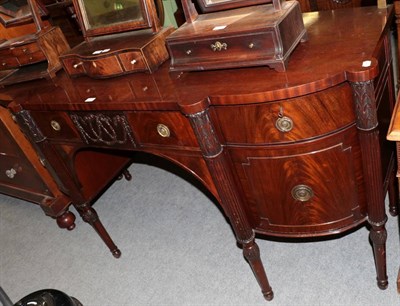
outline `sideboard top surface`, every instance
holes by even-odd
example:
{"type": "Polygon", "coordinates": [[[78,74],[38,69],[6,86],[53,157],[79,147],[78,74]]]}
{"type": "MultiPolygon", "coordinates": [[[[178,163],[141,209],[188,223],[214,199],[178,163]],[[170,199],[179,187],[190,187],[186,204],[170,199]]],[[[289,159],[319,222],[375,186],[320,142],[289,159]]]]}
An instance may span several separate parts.
{"type": "Polygon", "coordinates": [[[152,74],[140,73],[104,80],[96,80],[85,77],[71,79],[63,72],[59,72],[56,78],[49,81],[39,80],[11,86],[1,89],[4,94],[9,96],[15,101],[15,105],[22,105],[23,109],[54,110],[116,109],[121,110],[172,110],[205,101],[214,105],[242,104],[278,100],[303,95],[325,89],[345,81],[351,76],[372,78],[370,74],[376,74],[377,63],[374,59],[377,43],[383,36],[393,17],[392,5],[385,9],[379,9],[375,7],[368,7],[341,9],[330,11],[304,13],[303,17],[309,40],[298,45],[289,60],[286,72],[277,72],[267,67],[262,67],[179,73],[169,71],[169,61],[162,65],[159,70],[152,74]],[[363,62],[372,60],[371,66],[362,68],[363,62]],[[87,98],[94,100],[88,104],[87,98]]]}

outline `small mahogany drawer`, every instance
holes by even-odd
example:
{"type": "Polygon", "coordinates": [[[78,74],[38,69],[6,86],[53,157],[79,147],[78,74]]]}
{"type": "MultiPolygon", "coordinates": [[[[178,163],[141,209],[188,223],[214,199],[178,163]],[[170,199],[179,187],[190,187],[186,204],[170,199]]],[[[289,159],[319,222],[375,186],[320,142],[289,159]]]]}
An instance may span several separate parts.
{"type": "Polygon", "coordinates": [[[41,50],[38,45],[37,43],[32,43],[28,44],[12,48],[14,47],[11,47],[10,49],[11,53],[16,56],[20,56],[26,54],[34,53],[41,50]]]}
{"type": "Polygon", "coordinates": [[[65,69],[70,76],[76,76],[84,74],[95,78],[99,78],[103,77],[108,74],[119,74],[123,73],[123,68],[120,63],[117,56],[111,56],[107,57],[94,59],[84,59],[76,57],[63,58],[63,64],[65,69]]]}
{"type": "Polygon", "coordinates": [[[5,185],[13,186],[11,187],[16,188],[20,188],[39,191],[43,191],[48,190],[46,186],[30,163],[26,159],[19,156],[13,155],[2,155],[0,158],[0,188],[5,185]]]}
{"type": "Polygon", "coordinates": [[[185,116],[178,112],[133,112],[127,114],[128,120],[135,134],[137,141],[141,144],[162,145],[173,146],[198,147],[197,141],[188,119],[185,116]]]}
{"type": "Polygon", "coordinates": [[[275,53],[274,43],[275,41],[273,32],[269,32],[261,34],[253,34],[227,37],[219,39],[214,38],[210,39],[190,41],[190,42],[182,44],[170,44],[170,49],[173,59],[177,62],[185,63],[208,62],[220,62],[226,60],[230,60],[233,58],[238,61],[242,60],[247,60],[251,58],[257,59],[263,56],[269,57],[273,57],[275,53]]]}
{"type": "Polygon", "coordinates": [[[40,62],[46,60],[46,58],[43,52],[39,50],[39,51],[27,54],[23,54],[17,57],[20,64],[21,65],[25,65],[40,62]]]}
{"type": "Polygon", "coordinates": [[[39,111],[37,112],[31,112],[31,115],[39,129],[46,138],[58,140],[75,141],[79,141],[80,137],[78,132],[75,128],[71,120],[66,113],[60,112],[43,112],[39,111]]]}
{"type": "Polygon", "coordinates": [[[2,57],[0,60],[0,69],[8,69],[12,68],[19,67],[19,62],[17,58],[15,57],[2,57]]]}
{"type": "Polygon", "coordinates": [[[227,148],[236,169],[236,175],[244,191],[246,207],[253,223],[253,228],[262,233],[280,236],[316,236],[337,233],[364,221],[366,214],[366,201],[364,191],[362,163],[359,157],[361,153],[357,135],[357,128],[353,125],[345,130],[314,141],[297,144],[280,145],[264,147],[247,147],[233,146],[227,148]]]}
{"type": "Polygon", "coordinates": [[[213,113],[217,118],[215,121],[219,123],[219,128],[226,143],[237,144],[249,144],[251,145],[292,142],[316,137],[333,132],[355,122],[355,117],[352,100],[352,95],[350,87],[346,84],[334,88],[298,98],[289,99],[271,103],[255,104],[228,107],[226,106],[213,108],[213,113]]]}
{"type": "Polygon", "coordinates": [[[141,53],[142,52],[123,52],[125,53],[120,53],[118,56],[120,60],[125,71],[146,71],[147,67],[144,59],[141,53]]]}

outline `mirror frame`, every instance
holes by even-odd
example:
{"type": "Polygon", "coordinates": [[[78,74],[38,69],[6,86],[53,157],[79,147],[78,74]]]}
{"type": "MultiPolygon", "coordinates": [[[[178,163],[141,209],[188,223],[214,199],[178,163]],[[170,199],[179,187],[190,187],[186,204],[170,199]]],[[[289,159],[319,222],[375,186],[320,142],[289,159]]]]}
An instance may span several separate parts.
{"type": "Polygon", "coordinates": [[[250,6],[258,4],[270,3],[274,2],[271,0],[197,0],[197,2],[202,12],[205,13],[213,12],[242,7],[246,6],[250,6]]]}
{"type": "Polygon", "coordinates": [[[138,0],[141,6],[143,20],[135,20],[123,22],[115,24],[106,25],[94,28],[89,28],[88,23],[86,11],[83,4],[83,0],[73,0],[73,3],[76,13],[83,35],[85,38],[122,32],[141,29],[152,28],[154,32],[158,32],[160,28],[160,23],[158,18],[155,4],[153,0],[138,0]]]}

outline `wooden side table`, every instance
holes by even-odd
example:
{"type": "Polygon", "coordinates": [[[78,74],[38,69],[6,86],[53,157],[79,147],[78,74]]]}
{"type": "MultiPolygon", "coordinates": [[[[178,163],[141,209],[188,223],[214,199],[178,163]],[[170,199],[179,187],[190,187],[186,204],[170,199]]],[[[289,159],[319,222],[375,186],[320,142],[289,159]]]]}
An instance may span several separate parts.
{"type": "MultiPolygon", "coordinates": [[[[398,165],[400,165],[400,95],[398,95],[390,126],[388,131],[387,138],[389,140],[394,141],[396,142],[397,158],[397,165],[398,165]]],[[[397,279],[397,290],[400,294],[400,268],[399,266],[399,271],[397,279]]],[[[397,173],[398,182],[400,188],[400,167],[398,166],[397,173]]]]}

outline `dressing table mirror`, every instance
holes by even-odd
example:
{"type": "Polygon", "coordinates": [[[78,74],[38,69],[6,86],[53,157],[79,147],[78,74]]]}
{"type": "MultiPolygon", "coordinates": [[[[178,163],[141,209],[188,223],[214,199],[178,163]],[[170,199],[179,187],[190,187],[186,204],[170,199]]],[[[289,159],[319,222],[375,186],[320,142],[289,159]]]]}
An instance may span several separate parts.
{"type": "Polygon", "coordinates": [[[0,6],[2,10],[0,14],[3,26],[5,21],[6,26],[14,26],[28,22],[29,20],[35,24],[37,32],[13,38],[3,40],[0,44],[0,87],[4,86],[40,78],[53,78],[62,67],[59,57],[63,52],[69,50],[69,46],[62,32],[58,27],[54,27],[47,23],[43,22],[42,17],[44,13],[42,5],[36,0],[29,0],[1,1],[0,6]],[[7,20],[6,14],[12,19],[7,20]]]}
{"type": "Polygon", "coordinates": [[[159,16],[163,15],[162,1],[157,1],[158,5],[152,0],[106,0],[102,1],[80,0],[72,0],[85,41],[68,52],[61,57],[66,72],[73,77],[84,75],[94,78],[106,78],[140,71],[153,72],[168,58],[168,52],[165,43],[165,38],[173,31],[172,27],[166,28],[162,27],[159,16]]]}
{"type": "Polygon", "coordinates": [[[171,59],[170,70],[175,71],[193,71],[232,68],[259,66],[267,66],[280,72],[285,71],[289,60],[289,56],[299,42],[306,39],[306,34],[299,3],[295,1],[275,0],[196,0],[182,0],[182,5],[186,20],[185,24],[167,38],[167,43],[171,59]],[[200,13],[196,9],[200,7],[200,13]]]}

